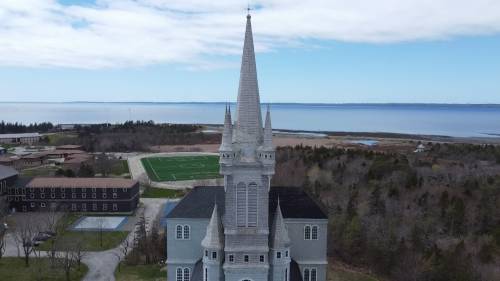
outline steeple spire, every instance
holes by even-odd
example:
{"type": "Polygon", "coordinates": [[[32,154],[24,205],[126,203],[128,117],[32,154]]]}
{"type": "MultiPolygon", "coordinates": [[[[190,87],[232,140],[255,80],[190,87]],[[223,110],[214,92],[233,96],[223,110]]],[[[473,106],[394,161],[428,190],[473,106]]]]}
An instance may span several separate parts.
{"type": "Polygon", "coordinates": [[[248,13],[247,18],[245,37],[240,74],[240,78],[237,102],[237,113],[236,130],[235,141],[242,143],[260,143],[262,140],[262,119],[260,107],[260,101],[258,84],[256,66],[254,47],[251,23],[251,17],[248,13]]]}
{"type": "Polygon", "coordinates": [[[288,232],[286,228],[281,210],[280,203],[278,197],[278,202],[275,214],[271,231],[271,247],[274,249],[286,248],[290,245],[291,241],[289,237],[288,232]]]}
{"type": "Polygon", "coordinates": [[[214,207],[210,221],[207,227],[206,235],[205,236],[201,243],[202,247],[207,249],[220,250],[223,248],[223,236],[222,225],[218,213],[217,208],[217,204],[214,204],[214,207]]]}
{"type": "Polygon", "coordinates": [[[267,109],[265,123],[263,141],[263,146],[265,150],[271,150],[273,149],[272,138],[272,130],[271,121],[270,108],[268,104],[267,109]]]}
{"type": "Polygon", "coordinates": [[[225,114],[224,126],[223,130],[222,139],[221,145],[219,150],[222,151],[228,151],[232,149],[231,147],[232,141],[232,128],[231,111],[230,106],[226,105],[225,114]]]}

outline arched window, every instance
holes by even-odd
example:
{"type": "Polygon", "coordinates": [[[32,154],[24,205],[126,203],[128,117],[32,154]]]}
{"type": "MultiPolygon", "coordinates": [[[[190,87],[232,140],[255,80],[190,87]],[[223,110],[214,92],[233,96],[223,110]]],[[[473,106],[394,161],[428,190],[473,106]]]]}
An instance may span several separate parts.
{"type": "Polygon", "coordinates": [[[184,272],[183,281],[189,281],[190,279],[190,269],[188,268],[184,268],[184,272]]]}
{"type": "Polygon", "coordinates": [[[312,226],[311,237],[312,240],[318,240],[318,226],[312,226]]]}
{"type": "Polygon", "coordinates": [[[190,229],[189,225],[184,225],[183,239],[190,239],[190,229]]]}
{"type": "Polygon", "coordinates": [[[247,216],[248,227],[256,227],[257,225],[258,199],[257,200],[258,194],[258,187],[256,183],[253,182],[249,184],[248,189],[248,211],[247,216]]]}
{"type": "Polygon", "coordinates": [[[182,267],[181,269],[180,267],[176,269],[176,281],[183,281],[183,274],[182,267]]]}
{"type": "Polygon", "coordinates": [[[310,273],[311,275],[310,281],[317,281],[317,276],[316,269],[314,268],[312,268],[310,273]]]}
{"type": "Polygon", "coordinates": [[[310,240],[311,238],[311,226],[307,225],[304,228],[304,239],[306,240],[310,240]]]}
{"type": "Polygon", "coordinates": [[[306,268],[305,270],[304,268],[303,280],[306,281],[310,281],[310,272],[308,268],[306,268]]]}
{"type": "Polygon", "coordinates": [[[176,228],[176,239],[181,239],[183,238],[182,231],[183,229],[181,225],[177,225],[176,228]]]}
{"type": "Polygon", "coordinates": [[[237,226],[240,227],[244,227],[246,226],[246,222],[247,200],[247,194],[246,185],[242,182],[241,182],[237,184],[236,189],[236,212],[237,226]]]}
{"type": "Polygon", "coordinates": [[[208,271],[207,267],[204,267],[204,281],[208,281],[208,271]]]}
{"type": "Polygon", "coordinates": [[[286,267],[285,272],[284,281],[288,281],[288,270],[286,267]]]}

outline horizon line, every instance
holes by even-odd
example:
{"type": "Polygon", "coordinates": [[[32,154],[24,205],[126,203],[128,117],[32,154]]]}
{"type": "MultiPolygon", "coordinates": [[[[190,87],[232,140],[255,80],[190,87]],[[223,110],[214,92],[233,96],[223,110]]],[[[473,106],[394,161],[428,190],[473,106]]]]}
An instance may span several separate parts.
{"type": "MultiPolygon", "coordinates": [[[[273,105],[312,105],[310,106],[319,105],[317,106],[324,105],[397,105],[440,105],[463,106],[500,106],[500,103],[452,103],[430,102],[261,102],[261,106],[269,104],[273,105]]],[[[236,101],[223,102],[221,101],[0,101],[0,104],[15,104],[13,103],[22,104],[83,104],[87,103],[94,104],[229,104],[236,104],[236,101]]]]}

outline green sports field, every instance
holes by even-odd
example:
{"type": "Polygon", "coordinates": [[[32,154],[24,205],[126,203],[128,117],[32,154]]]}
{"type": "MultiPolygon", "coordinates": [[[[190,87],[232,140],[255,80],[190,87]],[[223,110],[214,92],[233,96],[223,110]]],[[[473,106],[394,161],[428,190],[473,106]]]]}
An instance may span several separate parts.
{"type": "Polygon", "coordinates": [[[178,157],[149,157],[140,159],[150,179],[154,181],[175,181],[201,179],[210,179],[219,177],[219,156],[182,156],[178,157]]]}

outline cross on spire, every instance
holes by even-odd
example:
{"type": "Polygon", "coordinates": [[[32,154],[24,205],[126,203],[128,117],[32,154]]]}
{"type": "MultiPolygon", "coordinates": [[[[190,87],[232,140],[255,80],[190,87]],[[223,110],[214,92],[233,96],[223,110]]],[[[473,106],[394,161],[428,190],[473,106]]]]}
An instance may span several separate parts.
{"type": "Polygon", "coordinates": [[[247,11],[248,15],[250,15],[250,11],[253,10],[250,6],[250,5],[248,2],[247,11]]]}

